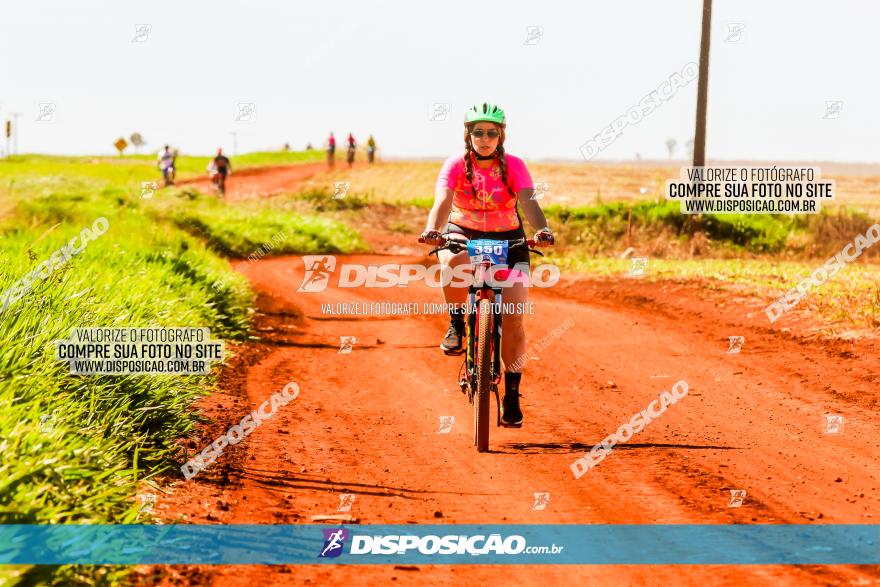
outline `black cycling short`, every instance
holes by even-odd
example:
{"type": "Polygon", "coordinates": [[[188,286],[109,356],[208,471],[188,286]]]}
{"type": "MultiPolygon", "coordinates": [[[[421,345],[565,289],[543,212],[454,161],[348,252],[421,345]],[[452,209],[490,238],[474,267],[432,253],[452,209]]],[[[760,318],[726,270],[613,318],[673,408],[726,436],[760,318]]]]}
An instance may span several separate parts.
{"type": "MultiPolygon", "coordinates": [[[[453,223],[448,223],[442,232],[445,235],[451,233],[463,234],[468,240],[478,239],[508,240],[508,241],[527,238],[522,224],[516,229],[506,231],[494,232],[490,231],[486,232],[470,228],[460,226],[453,223]]],[[[530,266],[530,255],[527,248],[519,248],[510,252],[507,262],[508,267],[513,267],[519,263],[525,263],[530,266]]]]}

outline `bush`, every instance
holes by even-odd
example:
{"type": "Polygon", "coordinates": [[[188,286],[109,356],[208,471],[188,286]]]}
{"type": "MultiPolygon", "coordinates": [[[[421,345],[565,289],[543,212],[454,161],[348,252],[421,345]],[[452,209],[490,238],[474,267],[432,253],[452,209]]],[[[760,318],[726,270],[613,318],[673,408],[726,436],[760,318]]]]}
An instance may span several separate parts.
{"type": "Polygon", "coordinates": [[[644,234],[658,236],[664,234],[671,236],[689,238],[699,232],[703,233],[716,243],[726,243],[757,253],[773,253],[782,249],[794,227],[793,221],[787,217],[771,215],[686,215],[681,213],[677,202],[644,200],[635,203],[617,202],[570,208],[549,205],[544,212],[552,219],[561,223],[563,232],[574,233],[581,240],[607,247],[615,243],[630,230],[636,230],[644,234]]]}

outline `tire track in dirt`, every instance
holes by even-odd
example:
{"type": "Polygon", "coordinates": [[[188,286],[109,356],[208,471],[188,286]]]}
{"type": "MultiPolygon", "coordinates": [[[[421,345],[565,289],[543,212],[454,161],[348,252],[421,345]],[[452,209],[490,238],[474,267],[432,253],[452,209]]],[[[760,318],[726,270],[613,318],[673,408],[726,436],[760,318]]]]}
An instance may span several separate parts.
{"type": "MultiPolygon", "coordinates": [[[[693,285],[624,281],[567,280],[556,289],[532,292],[537,312],[525,322],[530,341],[536,341],[570,317],[576,325],[526,367],[523,386],[524,429],[491,429],[490,453],[479,455],[472,449],[472,411],[454,383],[461,362],[436,349],[446,323],[440,315],[374,319],[321,316],[321,302],[441,302],[439,292],[426,287],[328,290],[321,294],[295,293],[303,277],[300,257],[260,260],[246,274],[260,295],[255,329],[263,340],[242,345],[222,389],[236,400],[231,411],[219,409],[229,398],[205,398],[203,406],[222,421],[221,432],[291,379],[301,384],[301,396],[193,481],[171,483],[172,495],[159,502],[169,520],[185,514],[192,523],[304,523],[311,515],[335,513],[342,492],[357,495],[351,513],[366,523],[812,523],[873,523],[880,504],[875,380],[879,354],[875,342],[810,342],[762,323],[760,310],[744,302],[720,302],[693,285]],[[681,378],[689,382],[691,393],[580,479],[575,480],[568,465],[681,378]],[[821,416],[829,412],[847,415],[844,435],[822,435],[821,416]],[[741,354],[728,355],[726,336],[746,334],[741,354]],[[545,511],[532,511],[534,492],[550,492],[550,503],[545,511]],[[351,355],[337,353],[340,335],[358,338],[351,355]],[[748,491],[742,507],[729,508],[729,488],[748,491]],[[437,434],[440,415],[457,418],[450,434],[437,434]]],[[[421,566],[409,571],[387,566],[189,567],[172,571],[185,584],[239,585],[324,583],[371,584],[393,580],[438,585],[493,583],[533,584],[726,585],[771,581],[784,585],[822,585],[877,580],[876,569],[857,567],[726,566],[722,567],[672,566],[421,566]]],[[[383,263],[389,256],[337,256],[337,263],[383,263]]],[[[400,263],[425,261],[423,257],[396,257],[400,263]]]]}

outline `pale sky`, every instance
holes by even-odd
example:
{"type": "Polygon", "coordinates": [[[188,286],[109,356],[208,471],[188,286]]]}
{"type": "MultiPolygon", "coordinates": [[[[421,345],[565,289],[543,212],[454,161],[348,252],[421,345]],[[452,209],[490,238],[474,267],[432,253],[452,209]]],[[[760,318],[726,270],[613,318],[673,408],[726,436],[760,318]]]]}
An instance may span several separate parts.
{"type": "MultiPolygon", "coordinates": [[[[81,1],[7,2],[0,5],[0,120],[20,111],[19,151],[74,154],[113,153],[113,140],[139,130],[153,152],[167,141],[188,153],[205,154],[220,145],[232,151],[232,132],[238,132],[239,152],[323,144],[330,129],[342,140],[350,130],[363,143],[371,132],[388,157],[443,157],[460,152],[462,120],[466,107],[489,99],[508,112],[508,152],[527,158],[582,159],[578,148],[687,63],[698,59],[702,0],[472,2],[336,1],[331,4],[249,0],[124,2],[81,1]],[[238,103],[254,103],[255,121],[233,120],[238,103]],[[36,121],[39,103],[55,104],[52,121],[36,121]],[[446,120],[429,120],[434,103],[449,104],[446,120]],[[528,44],[527,27],[541,27],[541,34],[528,44]],[[137,23],[151,27],[135,43],[137,23]]],[[[717,159],[877,161],[880,35],[876,33],[880,4],[864,2],[714,0],[707,157],[717,159]],[[730,23],[742,23],[741,37],[730,37],[730,23]],[[828,113],[826,101],[840,101],[839,111],[828,113]]],[[[678,140],[678,157],[693,134],[696,80],[682,88],[641,122],[630,127],[595,159],[667,158],[666,139],[678,140]]]]}

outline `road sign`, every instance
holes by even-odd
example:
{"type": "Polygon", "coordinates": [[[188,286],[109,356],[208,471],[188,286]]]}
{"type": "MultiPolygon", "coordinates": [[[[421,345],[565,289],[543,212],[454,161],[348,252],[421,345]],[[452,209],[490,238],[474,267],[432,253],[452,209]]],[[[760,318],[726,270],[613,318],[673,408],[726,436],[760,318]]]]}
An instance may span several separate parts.
{"type": "Polygon", "coordinates": [[[114,144],[114,145],[121,155],[123,151],[128,145],[127,141],[123,138],[120,137],[114,144]]]}

